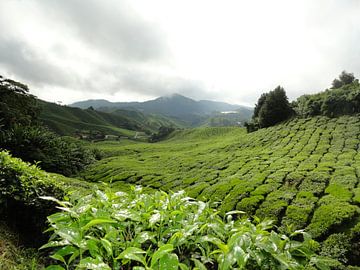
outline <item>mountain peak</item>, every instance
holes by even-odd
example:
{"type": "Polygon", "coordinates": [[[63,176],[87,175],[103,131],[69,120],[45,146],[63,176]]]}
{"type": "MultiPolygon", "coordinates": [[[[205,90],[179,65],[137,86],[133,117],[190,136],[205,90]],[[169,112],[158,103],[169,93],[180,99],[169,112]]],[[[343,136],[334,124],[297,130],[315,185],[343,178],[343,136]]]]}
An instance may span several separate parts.
{"type": "Polygon", "coordinates": [[[173,93],[171,94],[165,95],[156,99],[143,102],[110,102],[106,101],[100,102],[91,101],[79,102],[71,105],[82,108],[87,108],[91,106],[104,109],[106,107],[110,108],[138,110],[145,113],[161,114],[167,116],[177,117],[190,118],[191,115],[209,115],[215,112],[230,111],[235,111],[241,108],[243,113],[248,119],[251,116],[252,110],[239,105],[234,105],[222,102],[212,101],[197,101],[195,100],[177,93],[173,93]]]}
{"type": "Polygon", "coordinates": [[[158,98],[159,99],[166,100],[177,99],[192,100],[191,98],[183,96],[183,95],[177,93],[173,93],[171,94],[165,95],[158,98]]]}

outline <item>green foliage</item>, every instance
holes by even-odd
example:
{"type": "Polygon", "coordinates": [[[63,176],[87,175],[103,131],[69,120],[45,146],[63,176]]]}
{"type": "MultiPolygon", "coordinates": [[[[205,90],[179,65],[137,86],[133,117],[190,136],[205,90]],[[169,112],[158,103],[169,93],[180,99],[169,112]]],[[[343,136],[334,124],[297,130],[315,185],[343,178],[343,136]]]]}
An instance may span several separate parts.
{"type": "Polygon", "coordinates": [[[158,131],[157,133],[152,134],[149,140],[151,142],[157,142],[161,140],[163,140],[171,134],[175,129],[172,127],[161,126],[158,131]]]}
{"type": "Polygon", "coordinates": [[[91,134],[113,135],[123,137],[134,138],[137,131],[149,133],[155,132],[162,126],[170,126],[177,127],[182,125],[165,116],[151,115],[146,115],[138,111],[119,110],[106,112],[96,110],[75,108],[67,106],[63,106],[52,103],[41,101],[39,101],[42,109],[39,119],[50,129],[60,135],[75,136],[73,135],[84,136],[88,136],[91,134]]]}
{"type": "Polygon", "coordinates": [[[339,233],[337,234],[333,234],[331,235],[323,242],[320,254],[323,256],[329,257],[335,259],[336,259],[344,263],[348,263],[347,257],[347,253],[350,251],[351,247],[350,240],[349,236],[343,233],[339,233]]]}
{"type": "Polygon", "coordinates": [[[66,202],[60,203],[62,211],[49,216],[50,230],[53,234],[49,242],[42,247],[54,250],[51,257],[58,262],[47,269],[108,269],[157,269],[223,269],[303,269],[307,266],[316,266],[322,269],[328,269],[323,260],[315,255],[314,251],[317,247],[317,243],[306,234],[298,231],[289,236],[281,235],[271,231],[272,223],[267,220],[254,225],[245,219],[233,219],[243,213],[239,211],[233,211],[226,214],[224,218],[220,217],[217,212],[206,203],[194,200],[186,196],[184,192],[169,194],[159,191],[149,194],[144,193],[140,188],[133,188],[129,193],[95,190],[92,194],[66,202]],[[302,236],[305,241],[299,242],[291,239],[302,236]]]}
{"type": "Polygon", "coordinates": [[[41,170],[34,165],[30,165],[22,160],[12,157],[8,152],[0,151],[0,195],[1,193],[0,202],[3,204],[5,200],[9,199],[16,200],[23,202],[24,204],[36,207],[43,207],[44,203],[39,198],[39,196],[53,196],[61,198],[63,194],[63,190],[58,181],[59,176],[51,175],[41,170]]]}
{"type": "Polygon", "coordinates": [[[272,126],[289,118],[293,115],[293,111],[289,103],[284,89],[280,86],[279,86],[268,93],[265,93],[261,95],[255,107],[253,116],[252,121],[245,124],[245,126],[250,133],[260,128],[272,126]]]}
{"type": "Polygon", "coordinates": [[[343,72],[340,74],[338,79],[334,79],[332,83],[332,87],[333,89],[342,87],[344,85],[351,84],[355,79],[355,77],[353,73],[349,73],[345,71],[341,71],[343,72]]]}
{"type": "Polygon", "coordinates": [[[0,94],[1,98],[0,105],[0,126],[1,130],[0,135],[0,149],[9,150],[14,156],[19,157],[26,161],[34,163],[39,163],[42,168],[51,172],[57,172],[66,175],[70,175],[76,173],[95,160],[95,156],[90,150],[86,150],[73,140],[58,137],[41,126],[37,122],[40,111],[36,97],[29,94],[29,90],[27,86],[15,81],[0,76],[0,94]]]}
{"type": "Polygon", "coordinates": [[[42,233],[45,227],[46,216],[55,211],[55,204],[40,200],[38,196],[55,196],[62,199],[64,193],[64,189],[60,182],[63,177],[48,174],[38,168],[34,165],[30,165],[16,158],[11,157],[7,152],[0,152],[0,212],[2,219],[12,226],[17,231],[22,234],[23,242],[33,245],[39,245],[45,238],[42,233]]]}
{"type": "MultiPolygon", "coordinates": [[[[335,118],[319,117],[296,119],[268,128],[264,128],[248,135],[243,128],[204,128],[175,131],[171,138],[158,144],[127,142],[97,143],[93,145],[104,151],[109,157],[89,166],[83,176],[90,181],[111,182],[121,186],[128,182],[166,191],[185,189],[193,198],[211,200],[219,203],[219,208],[222,213],[236,209],[246,211],[246,215],[250,217],[256,213],[264,217],[271,214],[281,231],[289,226],[295,229],[309,229],[320,242],[329,236],[340,231],[349,234],[358,219],[360,156],[358,149],[360,130],[360,118],[356,115],[335,118]]],[[[351,242],[352,250],[358,249],[358,242],[351,242]]],[[[350,263],[356,264],[348,258],[350,263]]]]}
{"type": "Polygon", "coordinates": [[[311,223],[308,228],[312,236],[316,238],[328,234],[333,227],[339,226],[349,221],[355,217],[359,213],[359,208],[355,206],[348,203],[336,201],[337,200],[331,199],[330,203],[322,205],[318,208],[316,210],[312,219],[311,223]]]}
{"type": "Polygon", "coordinates": [[[17,125],[29,125],[35,121],[36,121],[40,111],[35,97],[29,94],[29,90],[27,86],[19,82],[4,78],[0,74],[0,123],[3,129],[7,130],[17,125]]]}
{"type": "Polygon", "coordinates": [[[22,158],[25,161],[38,164],[43,169],[50,172],[54,172],[63,174],[67,176],[74,174],[82,170],[86,166],[95,161],[95,157],[99,157],[98,151],[90,150],[83,147],[80,142],[72,138],[60,137],[40,126],[16,126],[0,136],[0,147],[10,151],[14,156],[22,158]]]}
{"type": "Polygon", "coordinates": [[[323,115],[333,117],[352,114],[360,112],[360,85],[357,79],[349,84],[345,84],[335,88],[317,94],[311,95],[305,95],[298,98],[294,106],[294,108],[298,115],[304,117],[319,115],[323,115]]]}
{"type": "Polygon", "coordinates": [[[264,102],[260,109],[258,119],[259,117],[259,124],[261,128],[266,127],[272,126],[278,123],[287,119],[292,116],[293,112],[288,101],[288,99],[284,90],[282,87],[278,86],[278,87],[268,93],[264,102]]]}

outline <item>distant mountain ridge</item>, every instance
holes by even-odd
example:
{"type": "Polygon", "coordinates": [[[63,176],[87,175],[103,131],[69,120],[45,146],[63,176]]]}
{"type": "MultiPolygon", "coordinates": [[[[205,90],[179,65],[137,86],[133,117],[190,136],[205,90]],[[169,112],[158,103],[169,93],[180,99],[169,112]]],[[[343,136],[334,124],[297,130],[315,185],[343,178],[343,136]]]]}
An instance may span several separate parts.
{"type": "Polygon", "coordinates": [[[190,114],[210,114],[214,112],[231,111],[235,111],[252,112],[252,108],[240,105],[235,105],[223,102],[204,100],[197,101],[187,97],[177,94],[172,94],[174,95],[160,97],[153,100],[142,102],[111,102],[103,99],[95,100],[89,100],[77,102],[68,105],[72,107],[87,108],[91,106],[96,109],[104,110],[108,110],[108,108],[134,109],[148,113],[157,113],[175,117],[190,114]]]}

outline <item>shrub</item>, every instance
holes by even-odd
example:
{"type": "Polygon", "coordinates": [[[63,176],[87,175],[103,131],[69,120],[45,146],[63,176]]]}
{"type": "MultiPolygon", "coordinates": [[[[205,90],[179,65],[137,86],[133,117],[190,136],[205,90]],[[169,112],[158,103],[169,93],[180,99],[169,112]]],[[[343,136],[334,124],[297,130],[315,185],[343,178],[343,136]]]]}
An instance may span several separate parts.
{"type": "Polygon", "coordinates": [[[10,151],[12,155],[20,158],[27,162],[36,163],[43,169],[50,172],[54,172],[63,174],[67,176],[74,174],[80,171],[86,166],[95,161],[95,157],[100,155],[94,150],[85,149],[78,140],[68,137],[59,137],[53,133],[42,127],[34,126],[16,126],[0,136],[0,148],[2,148],[10,151]]]}
{"type": "Polygon", "coordinates": [[[95,190],[92,194],[74,199],[69,202],[59,202],[63,210],[48,217],[50,228],[53,234],[49,242],[41,248],[51,248],[54,252],[51,257],[59,262],[50,269],[109,269],[156,269],[162,270],[181,269],[291,269],[302,269],[306,266],[316,265],[322,269],[327,269],[320,258],[316,257],[314,251],[318,246],[306,233],[296,232],[290,236],[280,235],[270,230],[272,226],[271,222],[264,221],[255,225],[244,219],[232,219],[243,212],[235,211],[227,213],[224,218],[220,217],[214,209],[210,208],[208,203],[197,201],[187,197],[182,191],[170,195],[160,191],[150,194],[143,193],[140,188],[132,188],[131,192],[127,193],[95,190]],[[296,242],[290,238],[303,235],[304,242],[296,242]]]}
{"type": "Polygon", "coordinates": [[[313,237],[318,238],[327,234],[332,227],[341,225],[341,224],[354,218],[358,212],[359,208],[355,206],[345,202],[340,202],[333,199],[331,203],[322,205],[318,208],[316,210],[309,226],[308,227],[309,232],[313,237]]]}
{"type": "Polygon", "coordinates": [[[244,211],[248,214],[250,215],[254,213],[260,203],[264,200],[264,196],[258,195],[257,196],[253,196],[246,198],[242,199],[236,206],[236,209],[244,211]]]}
{"type": "Polygon", "coordinates": [[[339,233],[337,234],[333,234],[328,237],[322,244],[321,252],[319,253],[323,256],[326,256],[339,261],[343,263],[347,263],[348,262],[347,258],[347,254],[351,248],[350,237],[347,235],[343,233],[339,233]]]}
{"type": "Polygon", "coordinates": [[[45,226],[46,216],[55,211],[55,205],[50,202],[45,202],[39,199],[39,196],[54,196],[59,198],[63,197],[64,191],[58,180],[60,176],[51,175],[41,170],[34,165],[30,165],[16,158],[11,157],[8,152],[0,152],[0,211],[3,220],[7,220],[9,223],[23,234],[26,243],[28,239],[33,244],[38,244],[44,239],[42,232],[45,226]]]}
{"type": "Polygon", "coordinates": [[[360,187],[359,187],[355,189],[354,190],[354,194],[353,201],[358,204],[360,204],[360,187]]]}

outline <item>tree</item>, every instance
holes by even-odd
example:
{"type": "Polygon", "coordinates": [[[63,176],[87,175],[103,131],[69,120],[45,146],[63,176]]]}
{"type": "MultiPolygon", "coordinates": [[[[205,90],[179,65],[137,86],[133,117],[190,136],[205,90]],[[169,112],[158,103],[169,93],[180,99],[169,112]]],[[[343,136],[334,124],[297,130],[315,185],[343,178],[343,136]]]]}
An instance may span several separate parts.
{"type": "Polygon", "coordinates": [[[0,76],[0,149],[5,149],[11,152],[13,156],[19,157],[25,161],[36,163],[40,162],[39,166],[47,171],[61,173],[66,175],[70,175],[76,173],[95,160],[95,155],[92,151],[87,149],[74,139],[60,137],[44,128],[37,120],[40,113],[40,109],[36,97],[30,94],[27,86],[21,83],[0,76]]]}
{"type": "Polygon", "coordinates": [[[267,94],[264,102],[259,111],[258,121],[261,128],[266,127],[272,126],[291,117],[294,113],[287,98],[285,90],[280,86],[271,91],[267,94]]]}
{"type": "Polygon", "coordinates": [[[164,139],[169,135],[175,130],[173,127],[161,126],[158,131],[158,133],[154,133],[149,139],[150,142],[157,142],[164,139]]]}
{"type": "Polygon", "coordinates": [[[37,120],[40,110],[35,96],[29,94],[29,90],[27,86],[19,82],[5,78],[0,75],[0,120],[2,125],[2,129],[6,130],[11,128],[17,125],[29,125],[37,120]]]}
{"type": "Polygon", "coordinates": [[[282,121],[287,119],[295,114],[289,102],[284,89],[280,86],[279,86],[268,93],[263,93],[260,97],[254,109],[254,113],[250,122],[246,122],[245,126],[248,132],[252,132],[257,130],[261,128],[272,126],[282,121]]]}
{"type": "Polygon", "coordinates": [[[268,93],[263,93],[258,100],[258,101],[255,105],[254,112],[252,118],[254,119],[258,117],[259,115],[260,110],[263,105],[264,105],[266,98],[268,95],[268,93]]]}
{"type": "Polygon", "coordinates": [[[332,89],[336,89],[348,84],[354,82],[355,78],[354,74],[353,73],[349,73],[344,70],[339,76],[339,77],[334,79],[332,83],[332,89]]]}

